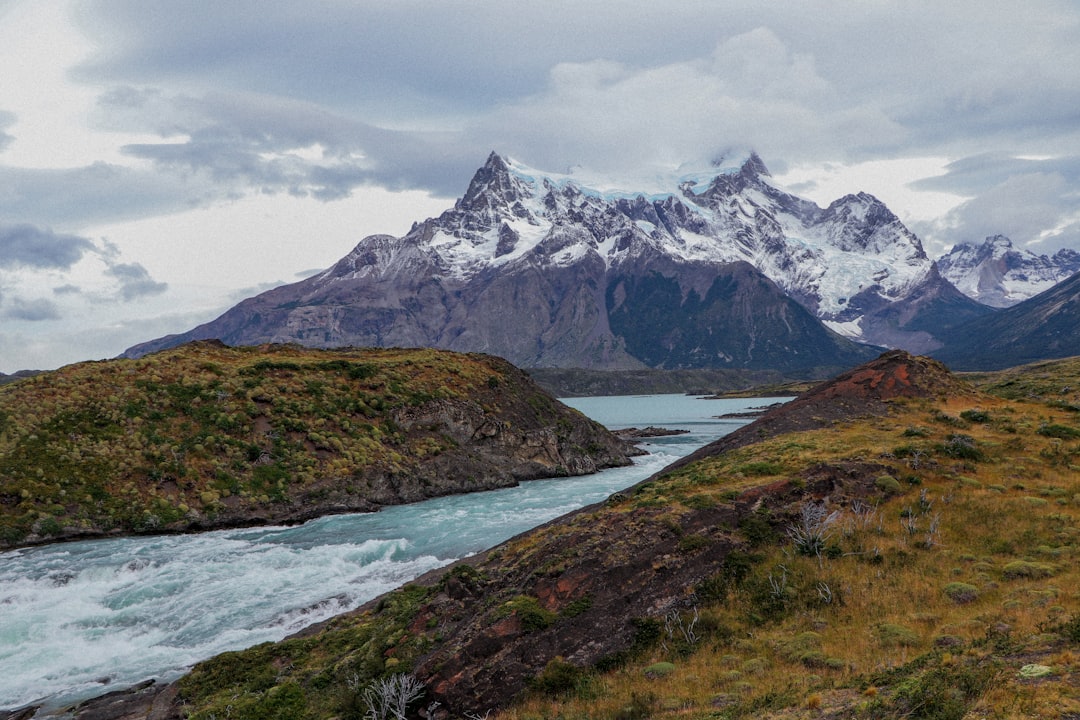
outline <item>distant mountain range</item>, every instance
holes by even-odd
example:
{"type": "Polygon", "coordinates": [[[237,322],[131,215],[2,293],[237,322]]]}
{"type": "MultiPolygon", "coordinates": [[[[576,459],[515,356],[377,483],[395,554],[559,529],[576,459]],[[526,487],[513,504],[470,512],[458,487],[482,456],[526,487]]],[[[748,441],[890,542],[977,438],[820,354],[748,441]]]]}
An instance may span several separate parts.
{"type": "Polygon", "coordinates": [[[973,299],[996,308],[1009,307],[1049,289],[1080,270],[1080,253],[1070,249],[1061,249],[1051,256],[1036,254],[1028,250],[1015,248],[1009,238],[1001,235],[989,237],[980,245],[962,243],[955,245],[949,253],[937,260],[940,273],[962,292],[973,299]]]}
{"type": "Polygon", "coordinates": [[[424,346],[495,354],[527,368],[660,369],[728,368],[776,370],[792,374],[822,373],[863,362],[887,346],[925,354],[973,335],[957,330],[995,315],[993,307],[1032,295],[1080,263],[1080,253],[1062,251],[1050,259],[1014,249],[1006,238],[991,238],[982,246],[959,245],[938,264],[927,256],[918,238],[879,200],[865,193],[844,196],[825,208],[778,188],[761,159],[753,153],[722,159],[704,171],[682,171],[622,186],[607,180],[541,172],[492,152],[455,205],[437,217],[416,223],[405,236],[372,235],[363,239],[347,256],[319,275],[248,298],[208,324],[129,348],[124,356],[133,357],[198,339],[219,339],[234,346],[287,341],[315,347],[358,346],[424,346]]]}

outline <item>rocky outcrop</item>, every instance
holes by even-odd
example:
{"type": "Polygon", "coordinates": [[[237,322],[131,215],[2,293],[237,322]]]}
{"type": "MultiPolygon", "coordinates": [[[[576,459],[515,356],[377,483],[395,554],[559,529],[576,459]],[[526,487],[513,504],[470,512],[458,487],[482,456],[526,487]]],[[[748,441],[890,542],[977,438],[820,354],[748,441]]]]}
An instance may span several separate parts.
{"type": "Polygon", "coordinates": [[[593,507],[559,520],[535,534],[535,544],[522,554],[509,547],[486,554],[435,593],[413,622],[414,629],[437,621],[443,638],[439,648],[422,659],[413,672],[447,708],[481,713],[504,704],[519,694],[554,661],[584,668],[616,663],[636,647],[647,645],[663,632],[662,618],[672,613],[689,613],[696,601],[695,591],[722,574],[728,554],[745,546],[737,528],[759,508],[766,505],[778,519],[791,516],[805,500],[827,496],[837,503],[870,496],[882,468],[876,462],[818,465],[802,476],[743,492],[730,503],[672,515],[666,507],[645,508],[632,501],[632,490],[612,497],[603,511],[593,507]]]}
{"type": "Polygon", "coordinates": [[[942,363],[927,357],[914,356],[900,349],[881,354],[877,359],[855,368],[813,388],[787,403],[772,408],[752,423],[742,427],[674,463],[669,469],[674,469],[707,457],[786,433],[825,427],[835,422],[864,417],[880,417],[888,414],[890,401],[900,398],[935,397],[946,395],[965,395],[974,392],[970,386],[954,377],[942,363]]]}

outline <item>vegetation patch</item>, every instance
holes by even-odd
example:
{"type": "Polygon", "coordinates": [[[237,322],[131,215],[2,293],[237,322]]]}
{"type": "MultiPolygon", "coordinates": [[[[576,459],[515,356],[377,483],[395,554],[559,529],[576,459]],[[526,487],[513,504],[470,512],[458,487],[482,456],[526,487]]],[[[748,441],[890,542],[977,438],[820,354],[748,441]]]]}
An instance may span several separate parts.
{"type": "Polygon", "coordinates": [[[1017,560],[1006,564],[1002,570],[1002,577],[1009,580],[1020,579],[1037,579],[1050,577],[1056,573],[1056,568],[1052,565],[1045,563],[1032,562],[1023,560],[1017,560]]]}
{"type": "Polygon", "coordinates": [[[643,671],[646,677],[654,679],[664,678],[674,673],[676,666],[670,662],[663,661],[652,664],[646,667],[643,671]]]}
{"type": "Polygon", "coordinates": [[[946,585],[943,592],[954,602],[961,604],[972,602],[978,598],[979,592],[977,586],[962,582],[951,582],[946,585]]]}

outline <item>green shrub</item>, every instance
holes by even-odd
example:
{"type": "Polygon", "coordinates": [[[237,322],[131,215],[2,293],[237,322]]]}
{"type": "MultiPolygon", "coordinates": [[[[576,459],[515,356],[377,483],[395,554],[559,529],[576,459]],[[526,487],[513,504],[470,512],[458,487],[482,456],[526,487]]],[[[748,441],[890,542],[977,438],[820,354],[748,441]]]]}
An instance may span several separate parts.
{"type": "Polygon", "coordinates": [[[876,627],[876,632],[879,642],[883,645],[889,647],[914,647],[918,645],[920,641],[918,634],[914,631],[904,626],[890,623],[883,623],[876,627]]]}
{"type": "Polygon", "coordinates": [[[978,596],[978,588],[967,583],[959,582],[952,582],[945,585],[944,592],[950,599],[959,604],[964,604],[974,601],[978,596]]]}
{"type": "Polygon", "coordinates": [[[1065,440],[1080,438],[1080,429],[1065,425],[1059,424],[1043,424],[1037,431],[1038,435],[1065,440]]]}
{"type": "Polygon", "coordinates": [[[977,423],[986,423],[990,421],[990,416],[988,412],[978,409],[964,410],[960,413],[960,417],[970,422],[977,423]]]}
{"type": "Polygon", "coordinates": [[[1053,668],[1044,665],[1036,664],[1027,664],[1020,668],[1018,675],[1024,679],[1035,679],[1049,676],[1053,674],[1053,668]]]}
{"type": "Polygon", "coordinates": [[[557,614],[540,606],[536,598],[525,595],[521,595],[507,602],[504,606],[506,614],[515,614],[520,618],[522,629],[526,632],[533,632],[545,629],[554,623],[557,618],[557,614]]]}
{"type": "Polygon", "coordinates": [[[875,479],[875,487],[882,492],[886,494],[897,494],[901,492],[901,485],[895,478],[889,475],[881,475],[875,479]]]}
{"type": "Polygon", "coordinates": [[[758,461],[739,465],[734,468],[734,472],[750,476],[771,476],[783,474],[784,470],[784,466],[780,463],[764,461],[758,461]]]}
{"type": "Polygon", "coordinates": [[[657,704],[657,699],[655,695],[651,693],[647,693],[641,694],[637,692],[632,692],[630,702],[622,707],[612,715],[612,720],[647,720],[653,716],[654,710],[657,704]]]}
{"type": "Polygon", "coordinates": [[[976,461],[980,461],[985,459],[984,453],[979,449],[975,440],[970,436],[963,434],[954,434],[949,436],[946,442],[938,447],[939,451],[949,457],[960,459],[976,461]]]}
{"type": "Polygon", "coordinates": [[[813,667],[820,658],[820,664],[824,665],[825,655],[820,651],[821,637],[818,633],[811,631],[805,631],[780,644],[778,648],[780,655],[791,662],[801,662],[808,667],[813,667]]]}
{"type": "Polygon", "coordinates": [[[548,695],[559,695],[574,691],[586,676],[583,670],[559,657],[556,657],[549,661],[541,673],[534,678],[530,684],[533,689],[548,695]]]}
{"type": "Polygon", "coordinates": [[[654,678],[663,678],[672,674],[676,669],[674,664],[670,662],[657,662],[646,667],[643,672],[647,677],[654,678]]]}
{"type": "Polygon", "coordinates": [[[559,614],[565,618],[573,618],[583,613],[592,607],[592,599],[590,595],[585,595],[570,602],[562,608],[559,614]]]}
{"type": "Polygon", "coordinates": [[[967,663],[957,663],[950,665],[934,665],[899,683],[891,700],[902,717],[923,720],[962,720],[972,706],[993,684],[999,670],[995,664],[978,664],[975,660],[967,663]]]}
{"type": "Polygon", "coordinates": [[[1080,645],[1080,614],[1076,614],[1069,620],[1061,623],[1057,630],[1065,639],[1074,644],[1080,645]]]}
{"type": "Polygon", "coordinates": [[[694,534],[686,535],[680,538],[678,543],[678,547],[681,552],[690,553],[708,546],[710,542],[708,538],[703,534],[694,534]]]}
{"type": "Polygon", "coordinates": [[[751,546],[758,546],[775,542],[777,535],[769,521],[769,515],[767,510],[759,510],[741,519],[739,523],[739,531],[751,546]]]}
{"type": "Polygon", "coordinates": [[[1002,571],[1002,576],[1006,579],[1036,579],[1049,577],[1056,573],[1056,569],[1052,565],[1045,563],[1039,563],[1021,560],[1017,560],[1006,564],[1002,571]]]}

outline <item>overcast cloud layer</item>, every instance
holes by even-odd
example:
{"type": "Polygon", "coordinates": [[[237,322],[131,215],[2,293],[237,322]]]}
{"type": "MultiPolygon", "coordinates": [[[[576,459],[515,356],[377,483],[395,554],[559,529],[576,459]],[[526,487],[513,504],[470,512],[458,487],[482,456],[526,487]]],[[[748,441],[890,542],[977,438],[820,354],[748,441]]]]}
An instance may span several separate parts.
{"type": "Polygon", "coordinates": [[[844,2],[546,2],[468,1],[324,2],[112,0],[58,3],[0,0],[0,22],[8,27],[10,56],[0,61],[0,243],[0,372],[115,354],[158,333],[181,331],[223,310],[238,289],[294,280],[296,273],[333,262],[366,233],[402,231],[451,203],[492,148],[541,169],[631,176],[649,168],[706,163],[728,148],[755,148],[779,180],[823,203],[849,191],[879,194],[921,236],[931,255],[1000,232],[1040,253],[1080,245],[1080,10],[1075,1],[844,2]]]}

